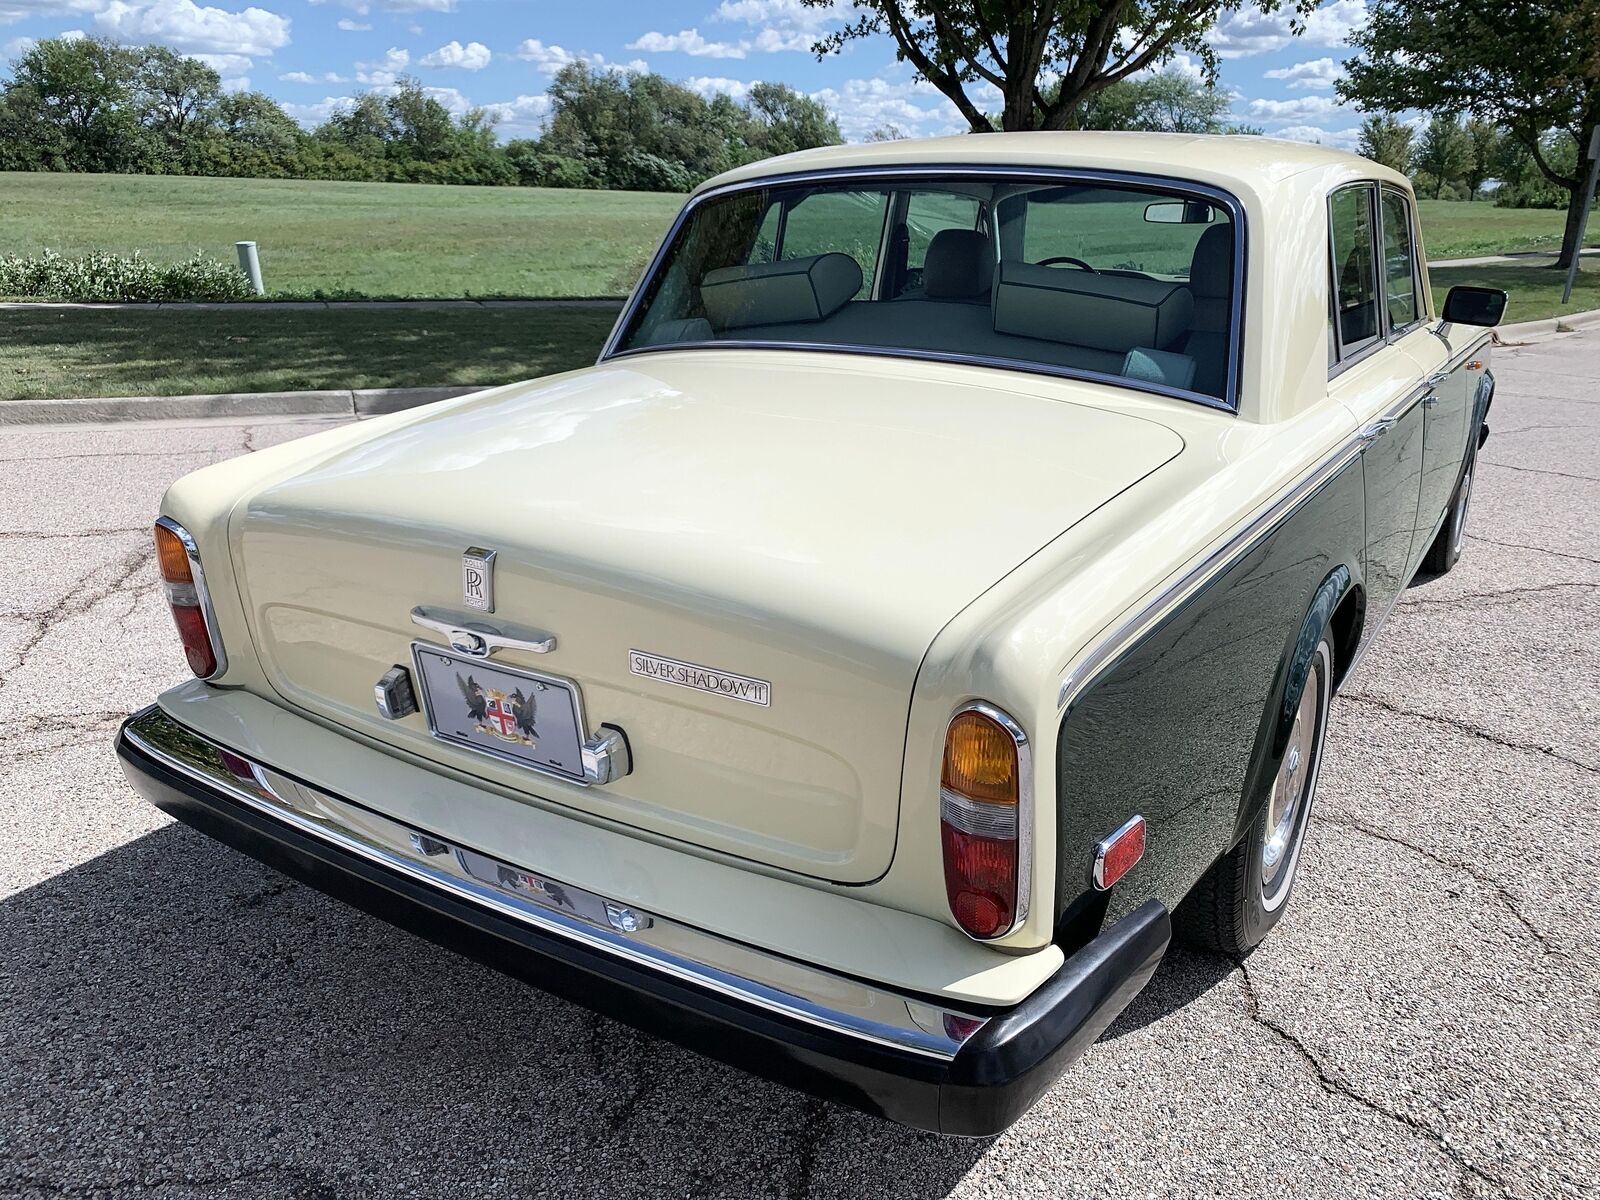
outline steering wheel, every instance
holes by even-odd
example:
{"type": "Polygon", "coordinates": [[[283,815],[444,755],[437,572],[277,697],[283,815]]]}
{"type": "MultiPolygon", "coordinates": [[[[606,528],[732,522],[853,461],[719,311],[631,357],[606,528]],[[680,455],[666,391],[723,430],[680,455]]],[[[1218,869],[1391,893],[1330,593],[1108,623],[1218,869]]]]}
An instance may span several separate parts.
{"type": "Polygon", "coordinates": [[[1082,259],[1071,256],[1061,255],[1049,257],[1039,261],[1033,265],[1048,266],[1065,264],[1070,265],[1095,274],[1100,273],[1096,268],[1082,259]]]}

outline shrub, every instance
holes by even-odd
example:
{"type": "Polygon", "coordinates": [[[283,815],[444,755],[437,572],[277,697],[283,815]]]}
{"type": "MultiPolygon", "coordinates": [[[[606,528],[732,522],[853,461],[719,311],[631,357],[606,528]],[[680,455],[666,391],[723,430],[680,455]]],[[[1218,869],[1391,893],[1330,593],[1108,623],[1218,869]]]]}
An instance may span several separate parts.
{"type": "Polygon", "coordinates": [[[88,302],[142,302],[229,301],[248,299],[253,295],[248,279],[236,265],[197,253],[191,260],[174,264],[155,263],[136,253],[128,257],[97,250],[80,257],[65,257],[47,249],[37,256],[0,255],[0,295],[45,300],[88,302]]]}

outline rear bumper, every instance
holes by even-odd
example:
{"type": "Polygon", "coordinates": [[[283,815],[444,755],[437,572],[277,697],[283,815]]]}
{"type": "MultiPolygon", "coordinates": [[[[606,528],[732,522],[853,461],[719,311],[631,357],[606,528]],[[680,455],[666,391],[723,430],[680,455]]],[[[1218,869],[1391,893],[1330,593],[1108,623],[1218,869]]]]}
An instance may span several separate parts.
{"type": "Polygon", "coordinates": [[[416,830],[219,746],[152,707],[127,719],[117,740],[124,771],[137,791],[174,817],[300,880],[390,922],[579,1004],[763,1077],[918,1128],[965,1136],[993,1135],[1012,1123],[1095,1039],[1147,982],[1165,951],[1171,931],[1167,911],[1153,900],[1112,926],[1069,960],[1043,985],[1014,1009],[978,1010],[899,992],[797,962],[633,909],[416,830]]]}

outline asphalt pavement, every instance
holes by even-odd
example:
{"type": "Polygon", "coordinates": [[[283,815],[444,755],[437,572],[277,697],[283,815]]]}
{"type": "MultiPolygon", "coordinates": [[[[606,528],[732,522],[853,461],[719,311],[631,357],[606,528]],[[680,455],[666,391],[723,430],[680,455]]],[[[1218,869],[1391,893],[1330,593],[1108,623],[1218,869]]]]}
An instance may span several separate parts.
{"type": "Polygon", "coordinates": [[[1415,584],[1335,705],[1319,799],[1291,912],[1247,965],[1175,950],[1131,1009],[1017,1127],[990,1142],[943,1140],[802,1097],[588,1014],[350,910],[162,817],[125,786],[110,746],[119,719],[186,674],[150,559],[148,529],[164,484],[188,470],[322,427],[316,420],[0,430],[0,1124],[0,1195],[127,1197],[895,1196],[1576,1197],[1600,1193],[1600,879],[1596,816],[1600,754],[1600,332],[1496,352],[1499,393],[1480,466],[1465,558],[1450,576],[1415,584]]]}

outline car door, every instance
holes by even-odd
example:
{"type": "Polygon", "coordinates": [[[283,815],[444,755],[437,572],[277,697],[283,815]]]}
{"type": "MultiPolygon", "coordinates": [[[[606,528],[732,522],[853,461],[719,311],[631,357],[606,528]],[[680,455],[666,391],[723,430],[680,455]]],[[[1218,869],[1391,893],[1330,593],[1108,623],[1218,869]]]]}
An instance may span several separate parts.
{"type": "Polygon", "coordinates": [[[1328,201],[1330,260],[1330,394],[1351,411],[1360,429],[1367,519],[1365,577],[1369,621],[1385,616],[1411,577],[1424,454],[1425,424],[1418,360],[1392,341],[1389,314],[1380,286],[1380,261],[1383,251],[1377,184],[1361,183],[1338,188],[1328,201]]]}
{"type": "Polygon", "coordinates": [[[1433,533],[1451,498],[1467,448],[1471,389],[1467,362],[1457,354],[1478,331],[1465,329],[1455,336],[1459,346],[1434,331],[1430,317],[1413,205],[1402,190],[1383,185],[1379,191],[1380,232],[1383,248],[1381,290],[1390,332],[1388,337],[1415,361],[1424,389],[1420,403],[1424,426],[1422,464],[1416,532],[1411,549],[1413,569],[1426,552],[1433,533]]]}

